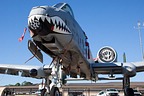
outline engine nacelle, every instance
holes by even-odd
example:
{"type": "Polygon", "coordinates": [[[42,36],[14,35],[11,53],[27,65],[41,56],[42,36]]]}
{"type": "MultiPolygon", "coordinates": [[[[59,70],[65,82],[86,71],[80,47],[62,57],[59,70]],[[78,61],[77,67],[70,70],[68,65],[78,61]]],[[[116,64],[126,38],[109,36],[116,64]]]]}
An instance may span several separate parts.
{"type": "Polygon", "coordinates": [[[97,61],[100,63],[110,63],[118,61],[117,60],[117,55],[116,51],[112,48],[108,46],[104,46],[106,47],[103,47],[98,51],[97,56],[97,61]]]}
{"type": "Polygon", "coordinates": [[[38,78],[39,79],[44,78],[50,75],[52,71],[51,72],[51,68],[45,68],[41,67],[39,68],[34,68],[29,71],[29,75],[34,78],[38,78]]]}
{"type": "Polygon", "coordinates": [[[129,77],[134,77],[136,74],[136,66],[134,64],[130,63],[123,63],[123,75],[129,77]]]}

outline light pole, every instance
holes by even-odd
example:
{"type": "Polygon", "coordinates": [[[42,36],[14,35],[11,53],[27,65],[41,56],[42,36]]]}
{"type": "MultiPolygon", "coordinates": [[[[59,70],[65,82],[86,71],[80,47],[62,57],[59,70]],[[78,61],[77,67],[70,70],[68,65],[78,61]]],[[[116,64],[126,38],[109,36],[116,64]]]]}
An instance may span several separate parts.
{"type": "Polygon", "coordinates": [[[144,60],[144,53],[143,49],[142,40],[141,29],[144,28],[144,24],[141,26],[140,20],[139,22],[138,20],[137,27],[136,29],[138,29],[139,35],[140,45],[142,56],[142,60],[144,60]]]}

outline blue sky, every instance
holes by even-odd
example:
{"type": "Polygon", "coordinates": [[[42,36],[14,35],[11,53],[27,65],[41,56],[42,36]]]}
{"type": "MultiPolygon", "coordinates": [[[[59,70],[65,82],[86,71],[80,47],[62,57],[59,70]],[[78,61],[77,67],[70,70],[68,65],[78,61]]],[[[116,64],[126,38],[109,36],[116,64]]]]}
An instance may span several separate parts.
{"type": "MultiPolygon", "coordinates": [[[[125,51],[127,57],[127,61],[131,62],[132,61],[140,61],[141,59],[141,53],[140,49],[138,31],[133,26],[137,26],[137,22],[138,20],[142,22],[144,22],[144,5],[143,7],[144,1],[142,0],[86,0],[82,1],[78,0],[2,0],[0,4],[0,15],[1,13],[0,20],[0,42],[1,46],[0,47],[0,63],[3,64],[24,64],[25,61],[29,59],[32,55],[28,50],[27,47],[27,40],[31,39],[29,35],[29,32],[27,32],[25,37],[23,41],[22,42],[18,42],[18,38],[22,35],[24,27],[27,27],[27,19],[30,11],[32,7],[36,6],[45,5],[50,5],[50,6],[60,2],[67,2],[72,7],[75,17],[75,18],[82,28],[86,33],[88,37],[88,39],[93,56],[96,57],[97,52],[101,47],[106,46],[110,46],[114,48],[117,52],[118,54],[118,61],[122,61],[122,56],[125,51]]],[[[41,80],[32,79],[19,77],[16,76],[0,75],[0,85],[13,84],[20,82],[20,83],[24,81],[36,82],[40,82],[41,80]]],[[[29,62],[24,65],[37,65],[42,66],[43,64],[41,64],[38,60],[34,58],[29,62]]],[[[136,77],[132,78],[132,81],[144,81],[144,77],[142,77],[143,73],[138,73],[136,77]]],[[[51,62],[51,58],[49,56],[45,55],[44,62],[44,64],[49,64],[51,62]]],[[[144,29],[141,30],[143,39],[142,43],[143,41],[144,43],[144,29]]]]}

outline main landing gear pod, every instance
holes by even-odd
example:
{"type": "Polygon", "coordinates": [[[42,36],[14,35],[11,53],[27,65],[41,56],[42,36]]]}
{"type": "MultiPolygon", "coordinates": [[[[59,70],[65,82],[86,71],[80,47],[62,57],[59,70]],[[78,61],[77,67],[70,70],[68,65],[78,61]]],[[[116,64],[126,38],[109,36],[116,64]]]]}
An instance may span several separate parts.
{"type": "Polygon", "coordinates": [[[104,46],[106,47],[103,47],[99,50],[97,56],[99,64],[100,63],[110,63],[118,61],[117,60],[117,55],[116,51],[112,48],[108,46],[104,46]]]}

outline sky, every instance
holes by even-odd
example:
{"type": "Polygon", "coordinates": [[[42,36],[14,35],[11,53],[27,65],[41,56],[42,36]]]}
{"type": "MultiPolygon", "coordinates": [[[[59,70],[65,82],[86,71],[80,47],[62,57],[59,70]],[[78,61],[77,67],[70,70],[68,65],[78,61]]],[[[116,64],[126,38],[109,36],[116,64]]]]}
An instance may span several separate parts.
{"type": "MultiPolygon", "coordinates": [[[[118,61],[120,62],[124,61],[122,57],[124,52],[126,53],[127,61],[127,62],[140,61],[142,60],[142,56],[141,53],[139,39],[138,30],[133,27],[137,27],[137,22],[140,21],[142,25],[144,21],[144,0],[82,0],[27,0],[2,0],[0,4],[0,45],[1,43],[0,50],[0,64],[10,64],[31,65],[35,65],[42,66],[45,64],[50,64],[51,60],[51,59],[48,55],[44,55],[44,62],[43,64],[41,63],[36,59],[35,58],[25,64],[24,62],[28,60],[32,55],[29,51],[27,47],[27,41],[32,38],[30,38],[28,30],[23,41],[19,43],[18,39],[22,34],[25,27],[27,27],[27,21],[29,13],[32,7],[36,6],[47,5],[51,6],[57,3],[61,2],[65,2],[69,4],[73,10],[75,18],[87,35],[93,57],[95,58],[99,49],[104,46],[110,46],[114,48],[117,52],[118,56],[118,61]]],[[[26,78],[18,76],[16,76],[2,75],[4,74],[0,75],[0,85],[16,84],[18,82],[20,83],[24,81],[29,81],[35,83],[39,83],[42,81],[41,80],[26,78]]],[[[144,72],[141,72],[131,79],[131,81],[135,82],[135,81],[139,82],[144,81],[144,75],[143,77],[144,72]]],[[[142,39],[143,44],[144,42],[144,29],[141,29],[142,39]]],[[[98,82],[102,82],[104,81],[100,81],[98,82]]]]}

